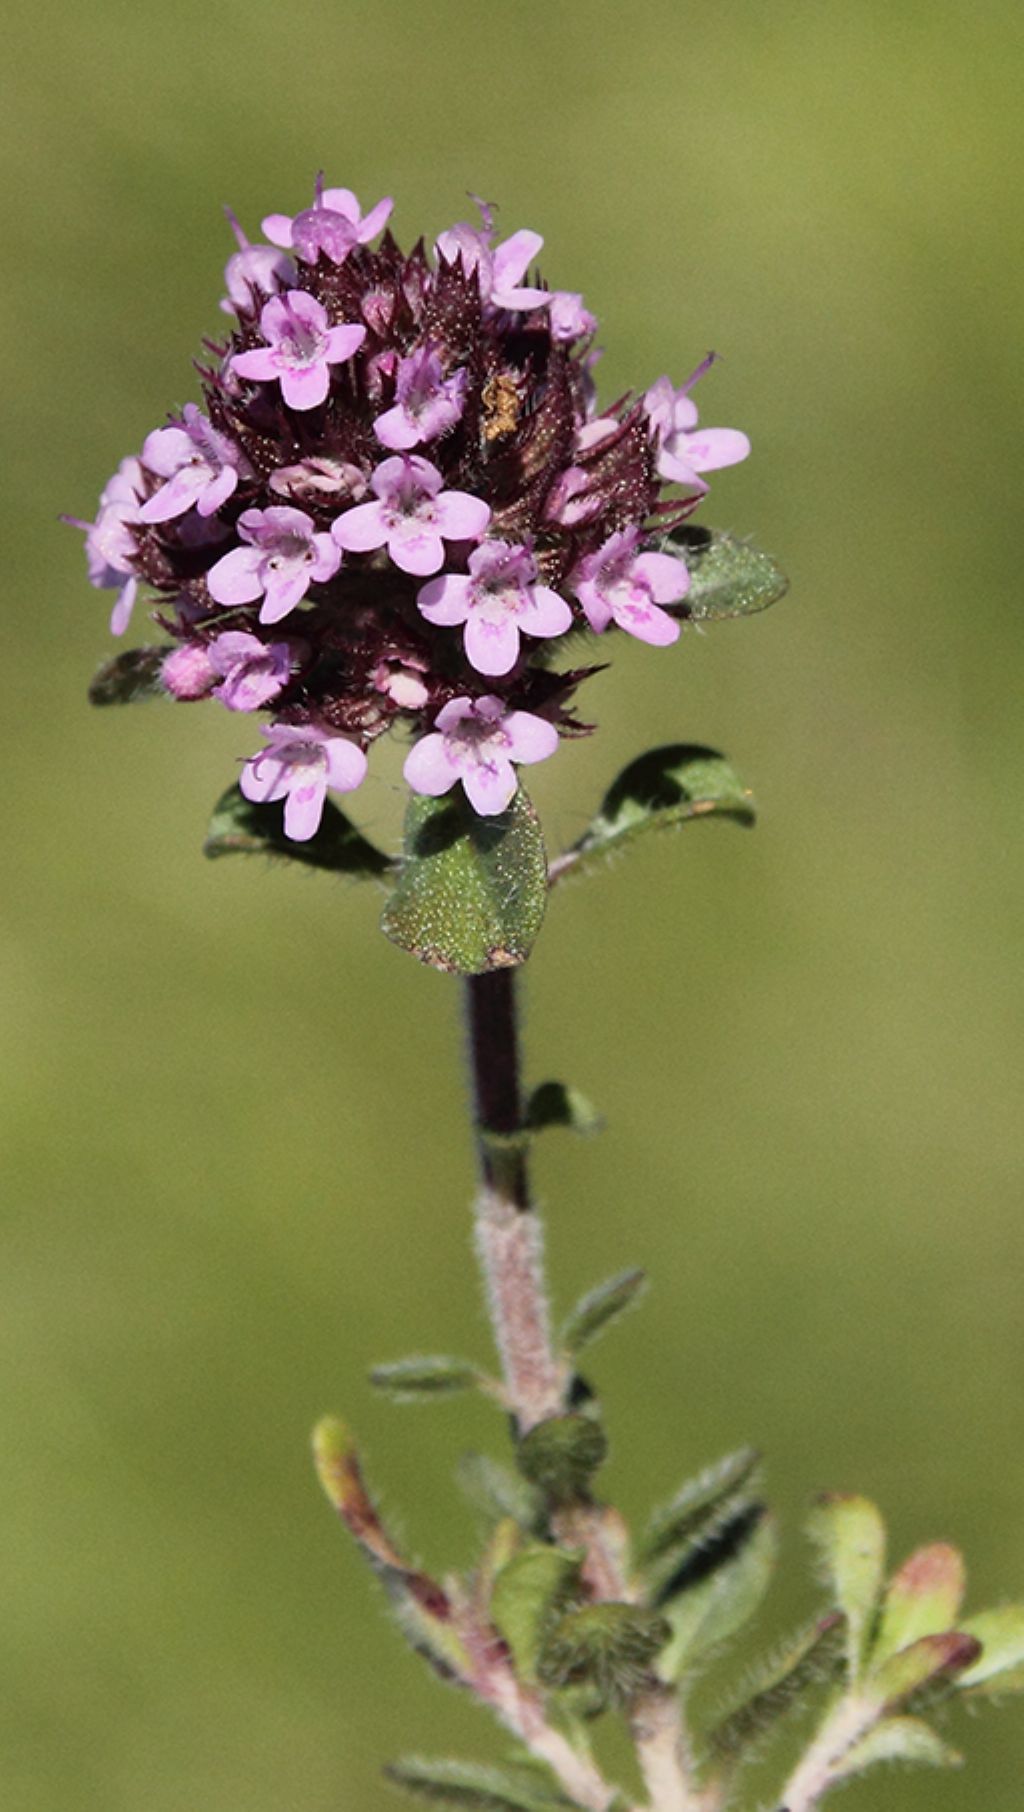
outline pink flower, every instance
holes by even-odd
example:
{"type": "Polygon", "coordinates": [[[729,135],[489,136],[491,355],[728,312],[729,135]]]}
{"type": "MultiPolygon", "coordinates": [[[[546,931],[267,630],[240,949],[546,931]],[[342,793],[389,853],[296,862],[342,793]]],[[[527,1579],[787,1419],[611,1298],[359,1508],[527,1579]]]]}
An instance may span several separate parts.
{"type": "Polygon", "coordinates": [[[327,312],[320,302],[303,290],[292,290],[268,300],[260,314],[260,330],[268,346],[233,356],[230,368],[243,378],[266,382],[279,381],[286,405],[298,411],[312,409],[327,399],[330,383],[330,366],[350,359],[366,337],[366,327],[347,323],[329,328],[327,312]]]}
{"type": "Polygon", "coordinates": [[[362,216],[359,203],[353,192],[344,188],[324,189],[322,175],[317,181],[314,205],[293,218],[282,214],[269,215],[262,221],[262,230],[274,245],[295,249],[304,261],[315,264],[321,251],[335,264],[342,264],[355,244],[367,244],[386,226],[394,205],[392,198],[384,198],[366,216],[362,216]]]}
{"type": "Polygon", "coordinates": [[[519,311],[549,306],[551,293],[539,288],[521,287],[520,280],[543,246],[543,237],[529,230],[520,230],[492,250],[493,229],[491,209],[485,204],[479,203],[483,225],[477,228],[468,223],[460,223],[439,235],[435,245],[436,252],[451,264],[460,258],[467,273],[476,270],[482,299],[497,308],[519,311]]]}
{"type": "Polygon", "coordinates": [[[470,576],[445,574],[420,589],[416,603],[427,620],[440,626],[465,624],[464,639],[465,655],[478,672],[494,677],[509,673],[519,657],[519,632],[540,638],[563,635],[573,624],[571,607],[558,593],[537,582],[537,565],[529,548],[491,539],[475,550],[469,558],[470,576]]]}
{"type": "Polygon", "coordinates": [[[161,670],[161,681],[166,688],[177,700],[194,700],[206,697],[216,682],[217,673],[212,663],[208,646],[200,641],[179,645],[164,660],[161,670]]]}
{"type": "Polygon", "coordinates": [[[334,575],[341,563],[341,554],[327,533],[316,532],[314,522],[305,512],[288,506],[271,506],[265,510],[251,509],[242,513],[237,523],[240,538],[249,545],[231,550],[210,569],[207,580],[211,596],[221,605],[248,604],[263,596],[260,622],[275,623],[294,609],[306,594],[311,583],[325,581],[334,575]]]}
{"type": "Polygon", "coordinates": [[[568,344],[595,331],[597,327],[596,317],[583,306],[582,295],[578,293],[557,291],[551,293],[548,320],[552,338],[557,342],[568,344]]]}
{"type": "Polygon", "coordinates": [[[740,431],[718,428],[697,430],[698,410],[688,393],[690,386],[707,367],[708,360],[686,384],[676,391],[667,375],[660,377],[645,394],[644,405],[659,443],[658,473],[669,481],[696,486],[701,492],[708,488],[700,476],[704,471],[726,467],[744,460],[751,451],[748,437],[740,431]]]}
{"type": "Polygon", "coordinates": [[[243,712],[261,709],[280,693],[290,678],[292,649],[287,642],[265,644],[247,631],[229,631],[220,635],[209,644],[207,654],[214,677],[220,677],[222,683],[214,688],[214,695],[229,709],[243,712]]]}
{"type": "Polygon", "coordinates": [[[358,788],[366,774],[367,760],[362,750],[348,739],[312,725],[296,726],[274,722],[263,730],[271,745],[250,758],[243,767],[239,783],[243,796],[259,804],[285,799],[284,827],[287,837],[302,842],[314,836],[319,826],[328,788],[344,793],[358,788]]]}
{"type": "Polygon", "coordinates": [[[680,625],[658,606],[679,602],[689,588],[690,576],[683,562],[673,556],[651,552],[636,553],[640,532],[636,527],[614,533],[593,553],[582,559],[569,581],[593,629],[600,634],[613,621],[629,634],[654,645],[667,645],[679,638],[680,625]]]}
{"type": "Polygon", "coordinates": [[[216,430],[195,404],[185,404],[180,423],[149,433],[142,449],[142,462],[149,470],[165,480],[142,507],[139,515],[144,523],[162,523],[180,516],[195,507],[202,518],[213,516],[236,489],[240,475],[251,476],[251,469],[237,446],[216,430]]]}
{"type": "Polygon", "coordinates": [[[133,570],[137,542],[130,526],[140,521],[141,496],[144,489],[144,477],[140,461],[133,456],[124,459],[100,496],[97,518],[91,523],[70,516],[62,519],[84,531],[89,583],[100,589],[116,589],[118,593],[110,619],[111,634],[122,635],[128,627],[137,594],[138,580],[133,570]]]}
{"type": "Polygon", "coordinates": [[[439,797],[460,781],[473,808],[481,815],[492,815],[506,810],[519,785],[513,764],[542,761],[554,753],[560,738],[553,724],[526,711],[509,711],[497,696],[487,695],[479,698],[457,697],[444,706],[437,716],[434,730],[415,744],[405,761],[403,773],[414,792],[439,797]]]}
{"type": "Polygon", "coordinates": [[[405,455],[387,459],[376,467],[369,483],[378,501],[361,504],[345,512],[332,523],[331,534],[340,548],[361,554],[385,546],[394,564],[407,573],[423,576],[439,571],[445,560],[443,541],[477,541],[484,534],[492,512],[483,500],[462,491],[444,491],[442,473],[423,457],[405,455]]]}
{"type": "Polygon", "coordinates": [[[406,450],[420,443],[435,439],[453,426],[462,413],[467,372],[462,367],[447,379],[443,377],[441,360],[436,351],[425,344],[398,363],[396,379],[396,404],[374,422],[374,434],[385,447],[397,450],[406,450]]]}

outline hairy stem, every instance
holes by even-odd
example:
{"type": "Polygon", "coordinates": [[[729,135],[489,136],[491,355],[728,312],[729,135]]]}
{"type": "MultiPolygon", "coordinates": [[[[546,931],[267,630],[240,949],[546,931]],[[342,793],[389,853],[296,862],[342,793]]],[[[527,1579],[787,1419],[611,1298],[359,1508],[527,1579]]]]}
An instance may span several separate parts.
{"type": "Polygon", "coordinates": [[[550,1315],[544,1281],[542,1231],[530,1197],[527,1142],[523,1125],[514,971],[501,970],[466,978],[466,997],[475,1128],[481,1184],[476,1204],[477,1246],[486,1287],[490,1316],[503,1371],[506,1400],[521,1433],[564,1408],[568,1372],[552,1347],[550,1315]]]}

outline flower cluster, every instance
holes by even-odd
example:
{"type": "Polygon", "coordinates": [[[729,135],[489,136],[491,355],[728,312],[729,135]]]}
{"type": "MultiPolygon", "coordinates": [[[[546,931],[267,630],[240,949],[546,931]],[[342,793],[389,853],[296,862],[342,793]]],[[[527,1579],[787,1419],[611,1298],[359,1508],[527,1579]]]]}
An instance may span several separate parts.
{"type": "Polygon", "coordinates": [[[701,501],[708,471],[743,460],[750,445],[736,430],[699,428],[691,388],[709,360],[679,389],[667,378],[599,413],[593,380],[595,319],[577,295],[527,281],[543,240],[527,230],[497,242],[491,209],[404,254],[388,230],[390,199],[363,214],[355,195],[319,183],[308,209],[263,220],[264,244],[251,244],[231,215],[238,244],[225,273],[230,333],[198,368],[204,398],[146,437],[140,455],[123,460],[85,531],[90,582],[117,593],[110,627],[125,631],[140,583],[156,593],[155,619],[170,637],[161,683],[178,700],[214,697],[233,712],[273,711],[267,745],[244,764],[240,787],[252,800],[285,800],[285,833],[300,841],[316,833],[327,790],[351,791],[366,774],[366,746],[399,720],[416,736],[404,773],[413,790],[434,795],[461,783],[476,812],[498,813],[517,787],[513,764],[545,759],[575,729],[570,699],[592,667],[556,671],[553,657],[572,632],[618,629],[657,647],[676,640],[690,575],[678,554],[659,550],[661,538],[701,501]]]}

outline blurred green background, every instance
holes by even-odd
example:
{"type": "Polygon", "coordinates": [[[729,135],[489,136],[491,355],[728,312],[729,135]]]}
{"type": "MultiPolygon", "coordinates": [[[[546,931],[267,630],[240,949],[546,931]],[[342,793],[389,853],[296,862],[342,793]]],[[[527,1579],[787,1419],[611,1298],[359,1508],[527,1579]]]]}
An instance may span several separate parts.
{"type": "MultiPolygon", "coordinates": [[[[709,825],[660,842],[555,901],[528,979],[530,1069],[577,1081],[609,1114],[599,1146],[551,1135],[539,1161],[558,1301],[630,1261],[650,1267],[655,1291],[595,1359],[615,1442],[606,1482],[630,1512],[743,1439],[763,1444],[788,1533],[770,1632],[813,1604],[799,1524],[809,1494],[826,1484],[875,1494],[891,1515],[894,1550],[940,1534],[968,1548],[974,1606],[1024,1591],[1024,1241],[1018,1197],[1019,580],[1019,126],[1024,20],[1016,0],[793,0],[609,5],[183,0],[170,7],[24,0],[6,26],[3,122],[6,898],[3,908],[3,1588],[0,1799],[18,1812],[328,1812],[390,1805],[377,1768],[395,1752],[498,1754],[484,1715],[420,1675],[310,1478],[306,1430],[326,1408],[352,1416],[387,1506],[414,1550],[442,1568],[466,1557],[474,1528],[447,1477],[458,1451],[503,1443],[501,1423],[474,1403],[399,1412],[370,1395],[366,1363],[417,1349],[488,1354],[469,1251],[457,990],[379,937],[375,891],[198,854],[208,809],[252,739],[228,714],[154,706],[90,716],[83,692],[107,641],[108,596],[90,592],[65,510],[86,516],[118,459],[195,390],[189,361],[217,316],[229,200],[245,223],[306,202],[318,166],[369,202],[392,192],[402,240],[466,217],[468,188],[502,202],[501,226],[543,231],[548,280],[583,293],[602,321],[604,397],[724,353],[700,392],[703,417],[749,430],[755,457],[716,479],[707,519],[755,536],[789,568],[792,596],[766,617],[689,636],[669,655],[617,641],[615,669],[590,688],[601,735],[566,749],[535,783],[552,846],[577,835],[609,776],[643,745],[681,737],[725,747],[757,792],[763,819],[753,835],[709,825]]],[[[878,1777],[848,1793],[850,1810],[1018,1806],[1024,1723],[1019,1711],[952,1728],[972,1752],[966,1777],[878,1777]]],[[[364,822],[383,836],[398,820],[396,755],[359,796],[364,822]]]]}

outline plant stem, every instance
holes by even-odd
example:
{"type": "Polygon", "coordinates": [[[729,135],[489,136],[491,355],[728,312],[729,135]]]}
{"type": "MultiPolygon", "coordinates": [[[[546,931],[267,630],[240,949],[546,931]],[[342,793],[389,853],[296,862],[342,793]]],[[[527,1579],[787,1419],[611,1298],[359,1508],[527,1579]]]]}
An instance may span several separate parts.
{"type": "Polygon", "coordinates": [[[527,1142],[523,1121],[514,971],[500,970],[466,978],[469,1056],[481,1187],[476,1202],[477,1246],[486,1286],[490,1316],[503,1371],[506,1401],[521,1434],[564,1408],[568,1369],[553,1351],[548,1301],[544,1284],[542,1231],[530,1197],[527,1142]]]}

